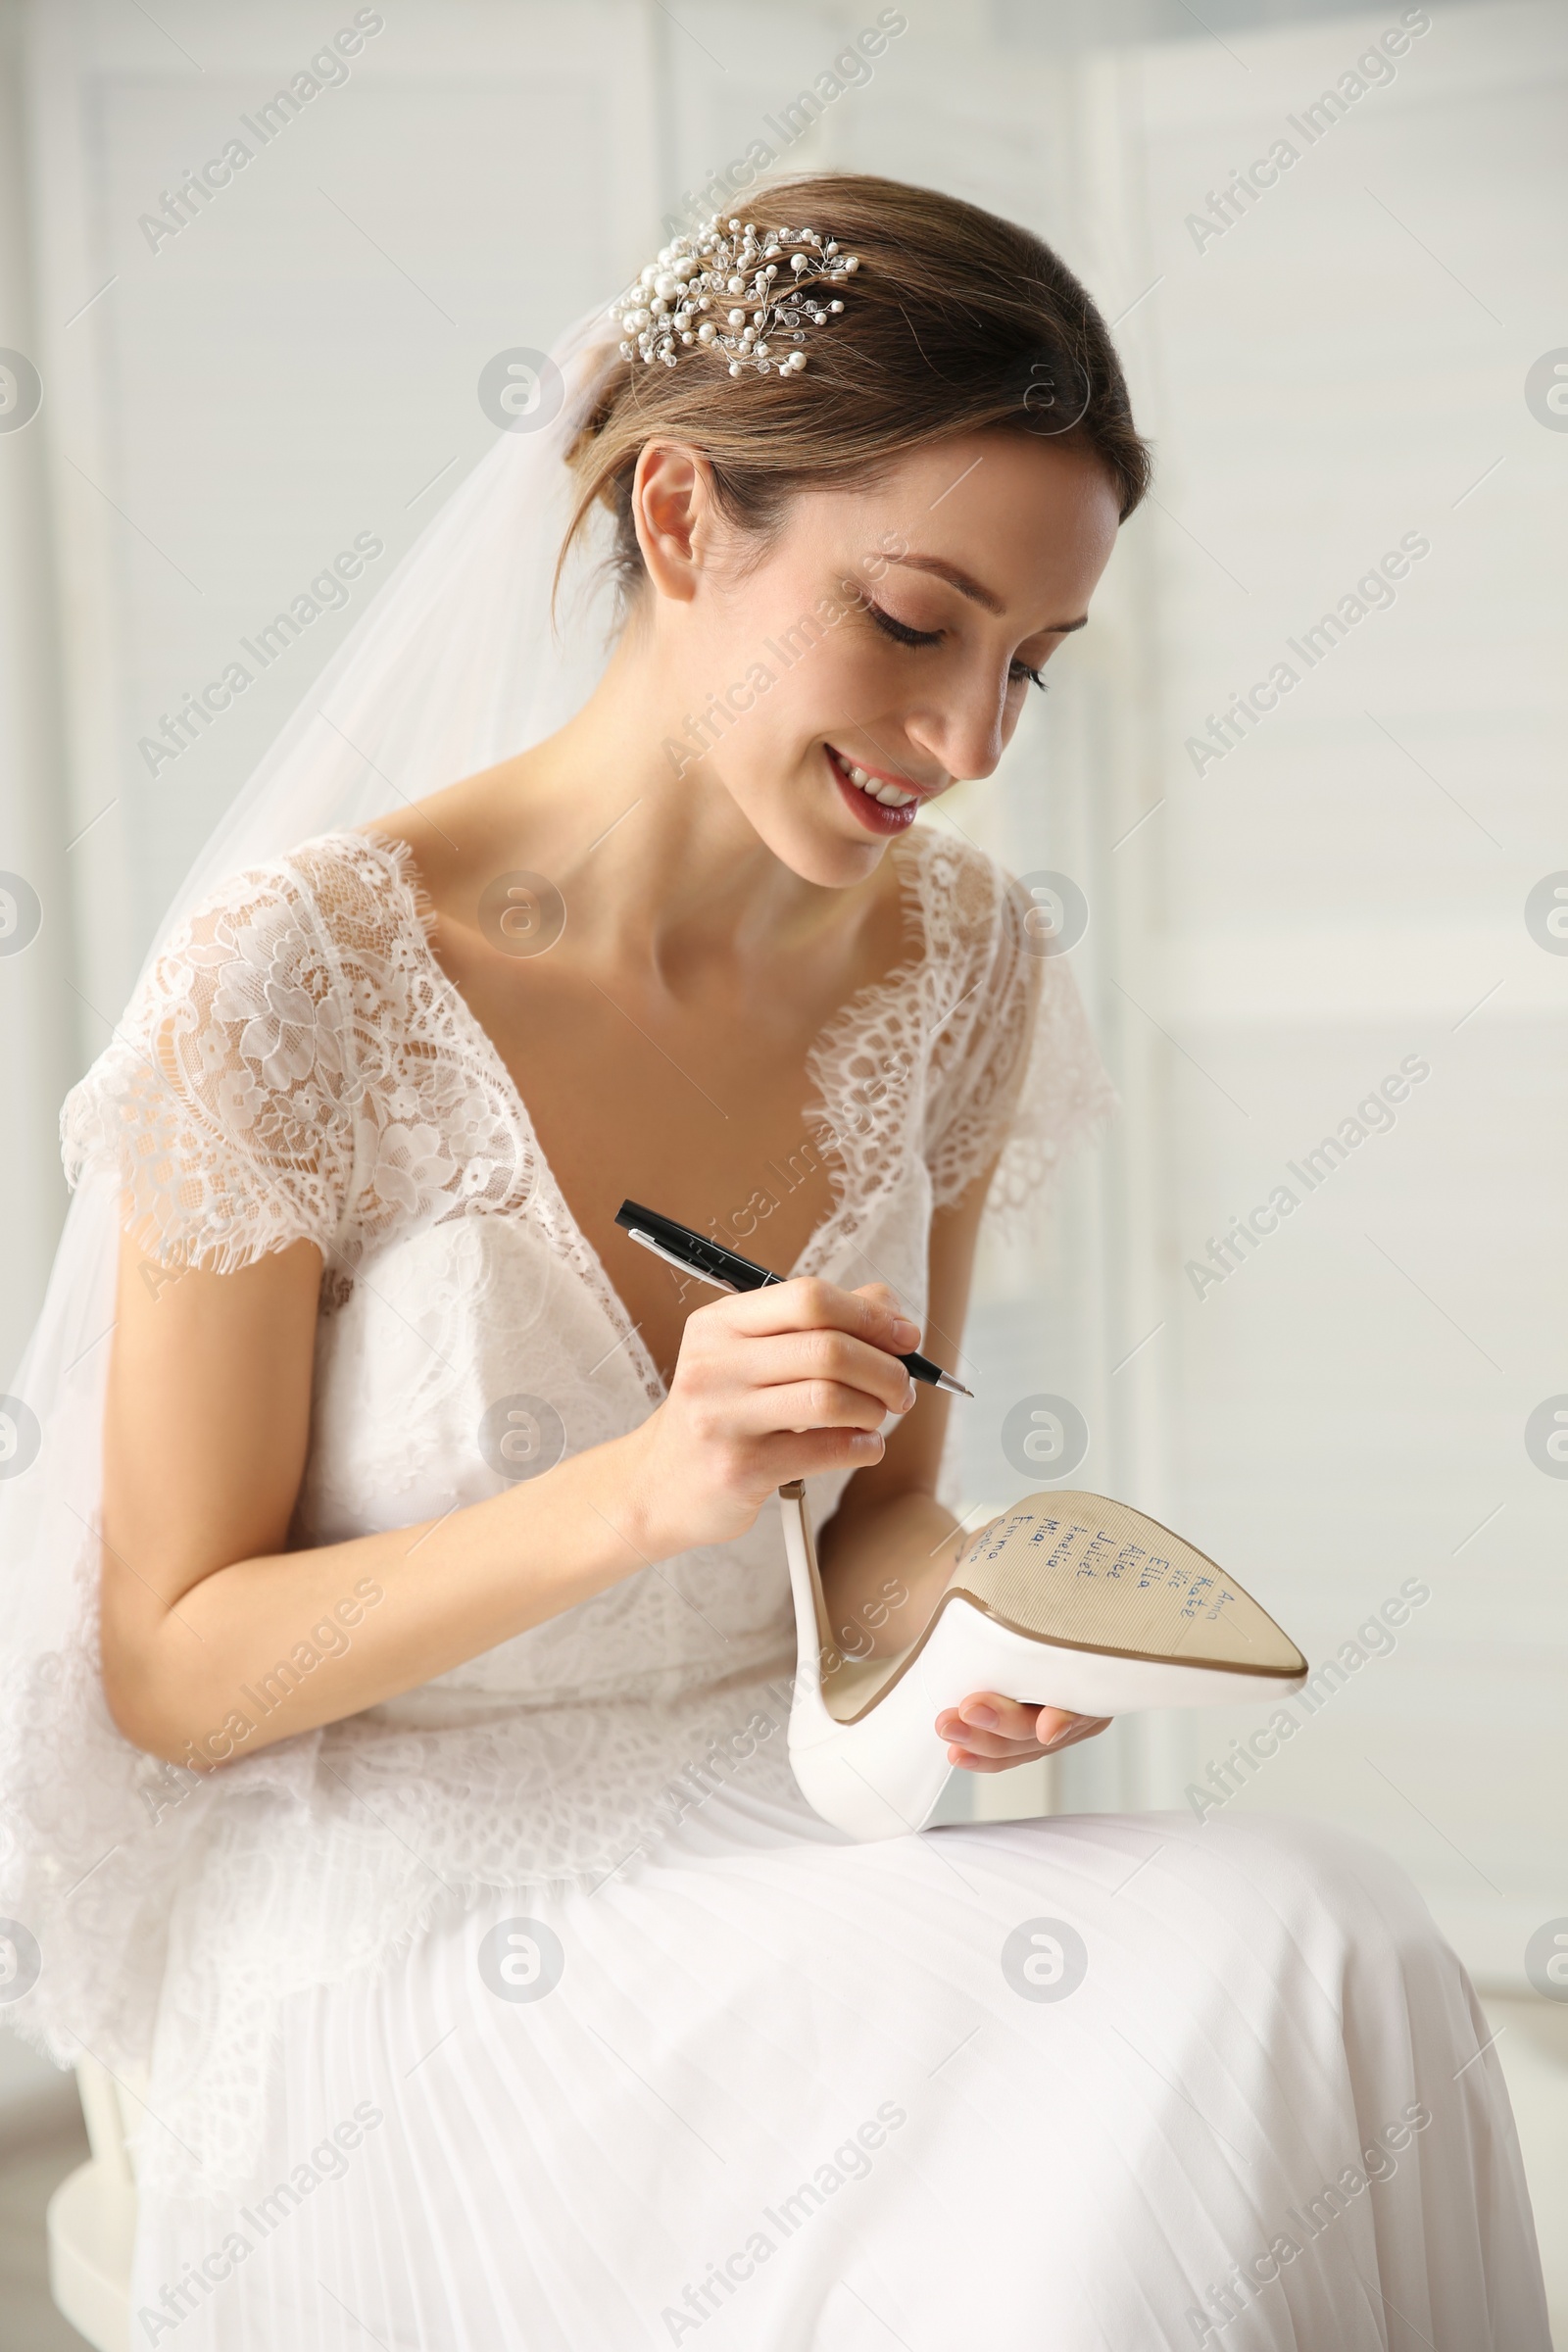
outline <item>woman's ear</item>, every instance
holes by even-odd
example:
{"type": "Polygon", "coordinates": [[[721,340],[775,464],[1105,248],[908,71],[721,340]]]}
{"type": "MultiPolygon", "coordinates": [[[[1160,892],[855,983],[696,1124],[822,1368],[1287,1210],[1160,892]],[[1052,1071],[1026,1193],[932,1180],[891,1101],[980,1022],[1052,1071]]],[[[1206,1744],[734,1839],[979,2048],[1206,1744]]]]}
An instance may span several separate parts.
{"type": "Polygon", "coordinates": [[[678,601],[691,601],[695,597],[712,507],[711,486],[707,462],[686,445],[650,441],[640,453],[634,478],[631,510],[646,570],[657,594],[678,601]]]}

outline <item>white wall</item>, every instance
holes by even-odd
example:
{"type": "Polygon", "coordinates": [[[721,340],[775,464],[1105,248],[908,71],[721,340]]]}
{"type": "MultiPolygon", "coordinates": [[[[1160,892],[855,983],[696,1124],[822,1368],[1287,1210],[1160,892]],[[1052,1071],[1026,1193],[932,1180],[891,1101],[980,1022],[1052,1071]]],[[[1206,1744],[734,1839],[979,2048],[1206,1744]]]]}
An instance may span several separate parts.
{"type": "MultiPolygon", "coordinates": [[[[1119,975],[1192,1058],[1168,1061],[1170,1161],[1157,1232],[1168,1324],[1160,1340],[1172,1481],[1185,1531],[1271,1592],[1310,1655],[1326,1658],[1408,1577],[1431,1586],[1391,1656],[1374,1657],[1263,1771],[1244,1801],[1329,1811],[1403,1856],[1478,1970],[1516,1975],[1529,1932],[1565,1908],[1563,1487],[1526,1457],[1526,1416],[1568,1381],[1564,1355],[1563,1053],[1568,965],[1526,932],[1526,894],[1568,857],[1560,760],[1564,581],[1558,553],[1568,444],[1525,406],[1526,369],[1561,337],[1561,259],[1544,226],[1563,212],[1568,23],[1556,9],[1437,10],[1388,86],[1372,88],[1219,238],[1194,236],[1185,217],[1353,62],[1385,16],[1278,31],[1245,46],[1246,73],[1186,44],[1128,59],[1122,82],[1149,220],[1153,356],[1149,417],[1164,452],[1154,540],[1163,807],[1121,855],[1157,874],[1163,926],[1119,975]],[[1239,746],[1198,772],[1184,743],[1407,533],[1431,542],[1388,609],[1371,611],[1239,746]],[[1183,1277],[1231,1215],[1248,1210],[1408,1054],[1431,1065],[1389,1132],[1374,1135],[1220,1286],[1183,1277]]],[[[1192,1724],[1191,1777],[1247,1726],[1218,1718],[1192,1724]]]]}

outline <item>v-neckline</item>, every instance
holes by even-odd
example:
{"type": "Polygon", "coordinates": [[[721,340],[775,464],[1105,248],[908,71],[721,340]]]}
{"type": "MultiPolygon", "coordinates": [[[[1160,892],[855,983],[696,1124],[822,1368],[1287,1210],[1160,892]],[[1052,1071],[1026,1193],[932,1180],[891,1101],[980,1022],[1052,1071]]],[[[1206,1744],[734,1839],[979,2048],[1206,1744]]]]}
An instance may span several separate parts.
{"type": "MultiPolygon", "coordinates": [[[[653,1405],[663,1402],[669,1392],[625,1303],[557,1179],[518,1083],[496,1043],[435,953],[429,933],[438,918],[411,846],[404,840],[389,841],[368,831],[355,831],[354,840],[370,845],[385,859],[408,902],[409,924],[437,990],[445,997],[453,1023],[492,1077],[526,1146],[555,1213],[543,1221],[558,1254],[577,1269],[617,1338],[601,1364],[623,1348],[653,1405]]],[[[889,843],[889,855],[895,861],[906,953],[890,970],[859,988],[819,1028],[806,1054],[804,1070],[808,1092],[803,1118],[824,1098],[821,1059],[845,1030],[863,1025],[867,1010],[880,1000],[894,998],[916,980],[930,957],[930,929],[923,885],[924,863],[912,830],[889,843]]],[[[813,1228],[784,1279],[793,1279],[829,1254],[833,1235],[851,1205],[853,1165],[838,1148],[821,1155],[834,1199],[826,1216],[813,1228]]]]}

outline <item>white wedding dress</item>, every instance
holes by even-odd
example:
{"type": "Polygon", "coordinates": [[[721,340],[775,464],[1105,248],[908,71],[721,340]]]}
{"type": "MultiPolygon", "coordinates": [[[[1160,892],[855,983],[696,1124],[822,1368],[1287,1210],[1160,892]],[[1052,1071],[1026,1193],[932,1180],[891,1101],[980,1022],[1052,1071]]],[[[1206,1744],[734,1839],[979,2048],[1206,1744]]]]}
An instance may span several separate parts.
{"type": "MultiPolygon", "coordinates": [[[[83,1950],[135,1894],[141,1922],[115,1956],[116,2047],[131,2045],[138,1999],[152,2022],[132,2341],[239,2352],[613,2352],[678,2342],[768,2352],[945,2352],[969,2344],[1123,2352],[1169,2345],[1546,2352],[1544,2307],[1518,2150],[1496,2056],[1466,1978],[1404,1878],[1375,1851],[1302,1822],[1102,1816],[946,1830],[858,1848],[808,1813],[784,1752],[793,1637],[780,1527],[768,1509],[744,1540],[664,1562],[395,1701],[247,1757],[268,1686],[250,1687],[225,1731],[236,1760],[210,1778],[145,1762],[141,1828],[105,1806],[116,1859],[71,1893],[83,1950]]],[[[411,1526],[498,1492],[497,1413],[524,1472],[626,1431],[661,1400],[662,1381],[551,1176],[510,1074],[430,954],[412,874],[370,837],[341,832],[225,886],[180,928],[67,1113],[68,1156],[83,1184],[126,1187],[165,1265],[235,1267],[304,1235],[325,1254],[301,1543],[411,1526]]],[[[889,1282],[922,1314],[928,1221],[1006,1141],[995,1203],[1018,1207],[1108,1097],[1066,966],[1024,954],[1014,897],[980,855],[918,827],[895,846],[911,944],[902,968],[850,1003],[816,1045],[808,1126],[831,1143],[836,1203],[796,1269],[889,1282]]],[[[58,1850],[91,1854],[94,1777],[75,1759],[58,1850]]],[[[287,1654],[294,1672],[329,1675],[342,1636],[325,1620],[287,1654]]],[[[124,1770],[99,1706],[102,1784],[124,1770]]],[[[810,1482],[819,1523],[843,1481],[810,1482]]],[[[635,1191],[635,1154],[605,1186],[635,1191]]],[[[375,1606],[362,1587],[337,1623],[375,1606]]]]}

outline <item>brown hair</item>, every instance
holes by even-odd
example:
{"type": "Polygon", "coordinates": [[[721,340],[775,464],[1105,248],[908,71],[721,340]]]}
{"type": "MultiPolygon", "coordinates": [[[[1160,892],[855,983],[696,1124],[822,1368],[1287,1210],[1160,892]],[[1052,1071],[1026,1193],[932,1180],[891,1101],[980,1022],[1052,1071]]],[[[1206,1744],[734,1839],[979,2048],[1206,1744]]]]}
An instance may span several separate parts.
{"type": "Polygon", "coordinates": [[[721,358],[694,346],[673,368],[614,357],[600,378],[569,455],[580,490],[562,549],[563,562],[597,502],[614,516],[613,564],[626,591],[644,575],[630,503],[637,459],[650,437],[668,437],[704,453],[721,511],[742,529],[766,537],[795,494],[866,480],[906,452],[966,430],[993,426],[1054,436],[1091,451],[1110,474],[1124,520],[1149,490],[1151,458],[1134,425],[1123,372],[1100,312],[1076,277],[1033,232],[957,198],[877,176],[834,173],[787,179],[757,193],[744,215],[763,226],[805,221],[861,260],[839,316],[810,337],[808,367],[799,375],[729,374],[721,358]]]}

